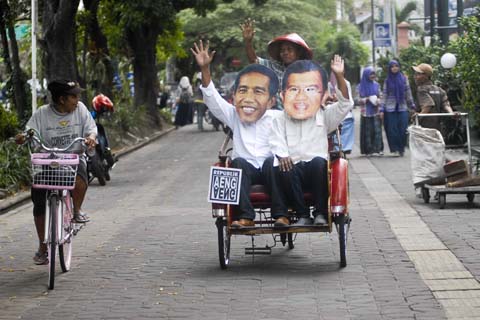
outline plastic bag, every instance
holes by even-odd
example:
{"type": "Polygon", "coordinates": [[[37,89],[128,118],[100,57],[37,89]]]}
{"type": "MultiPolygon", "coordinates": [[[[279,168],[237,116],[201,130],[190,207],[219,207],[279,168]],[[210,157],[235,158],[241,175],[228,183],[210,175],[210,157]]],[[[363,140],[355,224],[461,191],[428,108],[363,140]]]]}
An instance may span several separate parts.
{"type": "Polygon", "coordinates": [[[411,166],[413,183],[415,184],[429,179],[443,176],[444,174],[443,166],[445,162],[445,143],[440,132],[436,129],[424,128],[420,126],[413,125],[408,128],[409,134],[409,146],[411,153],[411,166]]]}

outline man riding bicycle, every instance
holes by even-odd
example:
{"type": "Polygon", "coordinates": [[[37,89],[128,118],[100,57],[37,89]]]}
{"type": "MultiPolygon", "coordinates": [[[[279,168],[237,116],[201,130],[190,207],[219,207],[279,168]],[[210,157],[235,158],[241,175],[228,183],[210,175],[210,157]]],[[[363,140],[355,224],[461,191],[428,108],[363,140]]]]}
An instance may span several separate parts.
{"type": "MultiPolygon", "coordinates": [[[[97,127],[86,106],[79,101],[82,90],[76,82],[63,80],[49,82],[48,89],[51,94],[52,102],[37,109],[26,125],[26,129],[33,129],[48,146],[62,148],[68,146],[76,137],[85,137],[85,143],[90,150],[96,146],[97,127]]],[[[33,259],[36,264],[48,264],[47,246],[43,242],[45,224],[46,190],[31,188],[31,196],[33,207],[34,222],[39,240],[39,247],[33,259]]],[[[81,147],[71,151],[81,154],[74,189],[72,193],[74,212],[74,218],[77,223],[85,223],[90,220],[87,215],[80,210],[85,196],[88,184],[88,179],[85,156],[81,147]]],[[[18,134],[15,141],[20,144],[25,142],[25,135],[18,134]]]]}

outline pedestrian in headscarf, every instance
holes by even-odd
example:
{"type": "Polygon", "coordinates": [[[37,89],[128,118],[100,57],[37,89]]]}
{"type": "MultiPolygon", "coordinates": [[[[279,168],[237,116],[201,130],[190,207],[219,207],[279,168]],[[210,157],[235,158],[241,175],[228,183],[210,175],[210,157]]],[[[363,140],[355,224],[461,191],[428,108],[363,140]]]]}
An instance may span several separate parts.
{"type": "Polygon", "coordinates": [[[193,111],[192,104],[193,90],[188,77],[184,76],[180,79],[177,91],[177,110],[175,115],[175,119],[174,123],[177,128],[193,122],[193,111]]]}
{"type": "Polygon", "coordinates": [[[380,109],[380,113],[384,121],[385,130],[390,151],[395,156],[404,156],[407,134],[407,130],[409,119],[409,108],[413,113],[415,110],[415,106],[407,77],[400,71],[400,64],[395,60],[390,60],[388,67],[388,74],[383,87],[383,97],[380,109]]]}
{"type": "Polygon", "coordinates": [[[368,156],[375,155],[383,155],[382,123],[379,114],[379,103],[381,95],[380,86],[376,80],[376,73],[372,67],[366,67],[363,71],[361,81],[357,88],[357,102],[360,106],[361,115],[360,122],[360,145],[361,153],[368,156]]]}

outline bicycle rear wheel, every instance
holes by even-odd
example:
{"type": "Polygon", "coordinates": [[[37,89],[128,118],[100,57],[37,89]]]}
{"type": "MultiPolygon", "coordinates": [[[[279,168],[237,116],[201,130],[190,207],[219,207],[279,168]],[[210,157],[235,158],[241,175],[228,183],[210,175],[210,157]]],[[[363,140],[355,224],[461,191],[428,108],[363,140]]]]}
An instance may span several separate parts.
{"type": "Polygon", "coordinates": [[[55,261],[56,257],[57,235],[57,214],[60,206],[58,205],[59,200],[57,194],[52,194],[49,199],[49,212],[50,216],[49,233],[49,237],[47,245],[48,247],[49,272],[48,287],[50,290],[54,289],[55,275],[55,261]]]}
{"type": "Polygon", "coordinates": [[[62,221],[61,238],[62,244],[59,245],[59,255],[60,265],[63,272],[67,272],[70,270],[72,253],[73,232],[74,228],[73,222],[72,218],[73,218],[72,212],[73,208],[72,199],[68,191],[62,202],[62,213],[60,221],[62,221]]]}

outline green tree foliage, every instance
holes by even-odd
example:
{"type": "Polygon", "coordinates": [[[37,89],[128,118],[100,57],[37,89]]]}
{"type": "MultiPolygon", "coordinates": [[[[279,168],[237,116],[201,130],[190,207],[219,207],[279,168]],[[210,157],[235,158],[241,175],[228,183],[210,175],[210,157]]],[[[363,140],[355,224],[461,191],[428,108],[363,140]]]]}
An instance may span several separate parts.
{"type": "Polygon", "coordinates": [[[366,64],[368,60],[368,48],[360,42],[360,35],[358,30],[356,27],[349,24],[343,24],[339,26],[324,21],[320,23],[322,26],[322,31],[317,33],[317,58],[328,71],[330,61],[334,54],[339,54],[345,59],[346,78],[353,82],[358,82],[359,69],[366,64]]]}
{"type": "MultiPolygon", "coordinates": [[[[275,37],[286,33],[295,32],[301,35],[316,53],[315,39],[317,33],[322,31],[321,21],[335,19],[335,0],[310,0],[306,1],[294,0],[283,0],[269,1],[262,5],[253,6],[251,1],[245,0],[238,0],[231,3],[219,4],[216,10],[203,17],[196,17],[191,10],[185,10],[178,14],[184,27],[185,37],[184,47],[188,48],[196,41],[201,38],[209,39],[212,46],[217,52],[216,64],[226,63],[228,57],[234,56],[240,58],[245,65],[247,62],[242,35],[239,25],[248,17],[256,21],[255,25],[256,31],[254,46],[258,56],[267,57],[267,43],[275,37]]],[[[189,70],[192,75],[194,70],[189,70]]]]}
{"type": "Polygon", "coordinates": [[[17,190],[20,185],[28,185],[30,182],[30,161],[27,148],[18,147],[14,142],[8,140],[0,142],[0,189],[5,189],[10,192],[13,192],[17,190]]]}
{"type": "MultiPolygon", "coordinates": [[[[415,1],[410,1],[402,8],[400,9],[397,5],[395,8],[396,21],[397,23],[398,24],[404,21],[408,23],[408,19],[412,13],[416,10],[417,10],[417,2],[415,1]]],[[[416,24],[410,24],[409,30],[410,29],[414,30],[417,33],[424,33],[423,28],[416,24]]]]}
{"type": "MultiPolygon", "coordinates": [[[[135,1],[125,0],[104,0],[102,4],[103,8],[98,11],[105,15],[104,22],[111,27],[105,29],[107,34],[112,36],[110,40],[116,42],[111,48],[115,47],[118,51],[122,51],[131,59],[133,67],[135,92],[134,103],[135,107],[146,106],[154,123],[159,124],[159,118],[156,106],[156,98],[158,93],[157,64],[157,45],[159,36],[166,35],[166,39],[177,36],[178,26],[176,22],[176,15],[178,11],[191,7],[197,15],[205,15],[208,10],[213,10],[216,6],[216,0],[180,0],[176,1],[162,0],[139,0],[135,1]]],[[[171,41],[165,41],[163,45],[171,45],[171,41]]]]}
{"type": "Polygon", "coordinates": [[[27,148],[18,147],[14,142],[8,140],[0,142],[0,188],[12,192],[16,190],[21,185],[28,185],[30,181],[30,176],[28,151],[27,148]]]}
{"type": "Polygon", "coordinates": [[[13,112],[5,110],[3,106],[0,105],[0,141],[6,140],[7,139],[15,135],[19,129],[19,122],[16,114],[13,112]]]}
{"type": "Polygon", "coordinates": [[[13,141],[7,140],[19,131],[19,124],[15,112],[11,112],[6,110],[0,105],[0,189],[5,189],[10,192],[15,191],[18,185],[27,184],[30,178],[30,173],[28,169],[28,153],[26,148],[20,149],[13,141]]]}
{"type": "Polygon", "coordinates": [[[480,127],[480,51],[479,47],[480,39],[480,18],[476,16],[462,18],[460,22],[464,31],[463,35],[451,44],[451,51],[456,53],[457,57],[457,64],[453,71],[458,74],[459,78],[462,79],[463,97],[462,102],[465,109],[474,115],[476,127],[480,127]]]}
{"type": "Polygon", "coordinates": [[[404,22],[402,21],[407,21],[411,13],[417,9],[417,2],[415,1],[410,1],[401,9],[400,9],[397,7],[395,8],[396,18],[397,23],[404,22]]]}
{"type": "Polygon", "coordinates": [[[3,50],[3,61],[5,62],[7,83],[7,95],[16,110],[18,117],[24,121],[30,116],[30,102],[28,94],[29,89],[26,82],[27,77],[20,65],[20,55],[15,32],[15,24],[18,17],[23,15],[26,11],[26,5],[25,1],[14,1],[0,0],[0,34],[3,50]]]}

